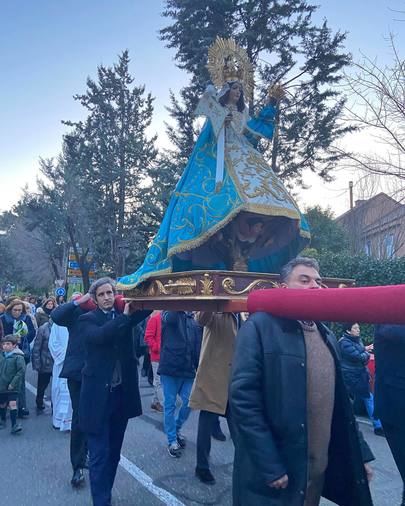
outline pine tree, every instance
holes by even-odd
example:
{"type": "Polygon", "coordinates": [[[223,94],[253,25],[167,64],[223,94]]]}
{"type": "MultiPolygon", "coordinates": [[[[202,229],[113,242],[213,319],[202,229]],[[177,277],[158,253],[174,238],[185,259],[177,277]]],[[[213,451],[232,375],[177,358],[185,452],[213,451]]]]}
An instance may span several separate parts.
{"type": "MultiPolygon", "coordinates": [[[[96,261],[99,271],[118,276],[126,272],[126,252],[130,253],[128,269],[133,269],[143,258],[151,233],[149,229],[140,225],[151,220],[146,215],[148,203],[144,203],[145,179],[156,158],[155,137],[148,138],[146,131],[151,122],[153,110],[152,99],[143,86],[135,86],[133,78],[130,74],[128,52],[124,51],[114,67],[98,67],[97,81],[88,78],[86,94],[74,96],[87,111],[87,117],[81,122],[64,121],[71,129],[63,138],[63,147],[60,156],[54,160],[40,160],[41,177],[38,182],[38,193],[26,192],[16,208],[16,217],[24,230],[41,234],[41,241],[46,244],[52,266],[58,264],[53,259],[66,253],[68,246],[73,247],[83,278],[84,289],[88,290],[90,265],[88,258],[89,252],[96,261]]],[[[60,278],[65,274],[54,270],[54,276],[60,278]]]]}
{"type": "Polygon", "coordinates": [[[157,152],[154,145],[156,137],[148,138],[146,130],[150,126],[153,112],[153,100],[150,94],[145,94],[145,86],[134,86],[134,80],[129,71],[129,53],[125,50],[120,57],[118,63],[111,68],[103,66],[98,67],[98,82],[88,78],[86,94],[73,97],[89,112],[84,122],[64,122],[73,128],[71,136],[82,148],[82,168],[83,172],[81,180],[83,195],[91,196],[92,202],[96,207],[91,215],[92,229],[96,231],[95,249],[104,253],[102,262],[117,275],[124,274],[125,254],[124,250],[137,251],[136,257],[142,256],[148,238],[135,236],[133,230],[137,214],[142,211],[143,190],[142,186],[148,171],[156,158],[157,152]]]}

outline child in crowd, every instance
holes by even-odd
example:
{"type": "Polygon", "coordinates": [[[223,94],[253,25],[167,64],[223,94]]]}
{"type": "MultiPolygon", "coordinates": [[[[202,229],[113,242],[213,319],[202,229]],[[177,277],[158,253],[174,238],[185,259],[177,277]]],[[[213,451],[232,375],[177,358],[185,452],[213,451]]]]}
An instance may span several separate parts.
{"type": "Polygon", "coordinates": [[[11,434],[16,434],[21,432],[22,428],[21,424],[17,422],[17,401],[19,393],[21,389],[26,367],[24,358],[24,354],[18,347],[19,336],[10,334],[5,336],[1,339],[0,362],[0,429],[6,428],[6,418],[7,406],[9,406],[11,423],[11,434]]]}

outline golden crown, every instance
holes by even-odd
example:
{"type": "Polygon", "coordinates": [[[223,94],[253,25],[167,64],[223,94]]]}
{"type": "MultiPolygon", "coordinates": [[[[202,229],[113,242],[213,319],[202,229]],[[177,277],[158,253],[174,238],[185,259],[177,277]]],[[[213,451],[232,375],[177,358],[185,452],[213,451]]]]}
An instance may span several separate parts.
{"type": "Polygon", "coordinates": [[[225,39],[217,37],[215,42],[211,45],[208,51],[208,58],[207,67],[214,85],[220,88],[227,82],[239,81],[242,84],[245,94],[250,97],[253,92],[254,86],[254,71],[253,66],[249,59],[248,55],[245,49],[237,45],[234,39],[225,39]]]}

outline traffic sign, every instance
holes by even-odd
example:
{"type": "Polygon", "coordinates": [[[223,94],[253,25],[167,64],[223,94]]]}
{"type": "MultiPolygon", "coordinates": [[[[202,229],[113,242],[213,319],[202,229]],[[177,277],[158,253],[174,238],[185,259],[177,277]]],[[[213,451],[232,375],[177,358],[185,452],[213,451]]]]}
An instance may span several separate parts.
{"type": "Polygon", "coordinates": [[[64,296],[66,295],[66,291],[65,288],[61,287],[60,287],[55,290],[56,297],[57,296],[64,296]]]}

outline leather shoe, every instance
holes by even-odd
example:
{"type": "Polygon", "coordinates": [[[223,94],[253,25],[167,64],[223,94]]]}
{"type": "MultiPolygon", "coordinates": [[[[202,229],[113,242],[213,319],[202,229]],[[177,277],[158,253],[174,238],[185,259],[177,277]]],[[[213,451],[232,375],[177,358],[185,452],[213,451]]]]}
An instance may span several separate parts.
{"type": "Polygon", "coordinates": [[[203,483],[210,485],[214,485],[216,482],[215,478],[209,469],[204,469],[196,467],[195,470],[195,474],[198,479],[203,483]]]}
{"type": "Polygon", "coordinates": [[[18,418],[22,419],[28,417],[30,413],[26,408],[22,408],[18,410],[18,418]]]}
{"type": "Polygon", "coordinates": [[[84,484],[85,480],[84,476],[83,471],[82,469],[78,469],[74,471],[71,481],[71,485],[75,488],[77,488],[84,484]]]}
{"type": "Polygon", "coordinates": [[[164,410],[162,404],[159,402],[155,402],[151,404],[151,409],[162,413],[164,410]]]}

